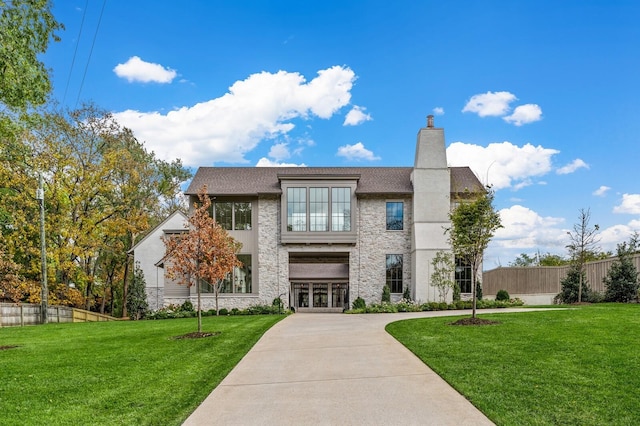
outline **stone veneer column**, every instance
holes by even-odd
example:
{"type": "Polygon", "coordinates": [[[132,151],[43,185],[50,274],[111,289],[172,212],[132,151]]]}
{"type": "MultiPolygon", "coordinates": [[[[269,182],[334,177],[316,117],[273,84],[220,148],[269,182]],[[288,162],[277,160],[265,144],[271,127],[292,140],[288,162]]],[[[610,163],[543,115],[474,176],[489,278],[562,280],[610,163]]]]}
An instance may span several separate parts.
{"type": "Polygon", "coordinates": [[[426,128],[420,129],[417,138],[415,161],[412,179],[414,192],[413,201],[413,217],[411,241],[411,250],[412,284],[416,300],[424,302],[435,300],[437,293],[430,283],[432,270],[431,261],[439,250],[451,251],[445,231],[450,225],[449,217],[450,207],[450,174],[447,163],[445,146],[444,129],[433,127],[433,116],[429,116],[426,128]]]}
{"type": "Polygon", "coordinates": [[[257,259],[260,302],[266,304],[271,304],[274,298],[278,297],[279,294],[286,293],[283,297],[283,301],[288,305],[288,283],[286,279],[289,270],[284,268],[284,260],[286,260],[286,267],[288,268],[288,257],[286,252],[280,244],[278,240],[280,233],[278,228],[280,200],[279,197],[260,197],[258,203],[258,250],[257,259]]]}

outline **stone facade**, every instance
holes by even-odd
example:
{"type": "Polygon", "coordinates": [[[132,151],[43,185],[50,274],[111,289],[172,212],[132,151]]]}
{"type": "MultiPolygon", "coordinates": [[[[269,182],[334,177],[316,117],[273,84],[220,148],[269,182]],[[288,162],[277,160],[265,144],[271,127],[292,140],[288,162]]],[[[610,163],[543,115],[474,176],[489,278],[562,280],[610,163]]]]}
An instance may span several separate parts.
{"type": "MultiPolygon", "coordinates": [[[[448,168],[447,163],[443,129],[434,128],[432,121],[417,134],[415,163],[413,167],[223,168],[215,167],[199,169],[186,193],[194,197],[200,187],[206,185],[210,196],[220,202],[251,203],[252,226],[235,229],[229,233],[243,243],[243,254],[251,254],[252,293],[244,294],[223,293],[218,295],[219,308],[244,308],[259,304],[270,304],[279,296],[286,306],[295,305],[313,308],[316,304],[305,305],[291,294],[292,282],[296,283],[296,292],[310,298],[317,296],[311,292],[326,284],[328,300],[339,300],[339,295],[332,296],[330,288],[341,293],[347,280],[349,305],[359,296],[368,304],[380,302],[386,279],[386,255],[402,255],[402,289],[408,289],[412,298],[419,302],[438,301],[438,292],[430,283],[431,261],[439,250],[451,250],[443,230],[449,226],[448,216],[451,206],[452,195],[482,190],[482,185],[468,168],[448,168]],[[292,229],[291,225],[281,228],[289,219],[289,212],[287,188],[325,189],[331,195],[330,187],[341,191],[348,190],[351,198],[344,211],[338,209],[334,224],[351,224],[350,228],[331,228],[333,201],[326,200],[326,229],[292,229]],[[403,202],[403,225],[401,230],[386,230],[387,202],[403,202]]],[[[148,301],[152,309],[189,300],[196,306],[197,296],[195,287],[181,288],[163,277],[152,278],[156,274],[162,275],[163,252],[160,237],[164,231],[162,227],[153,231],[154,239],[138,245],[134,256],[144,264],[148,301]]],[[[201,294],[201,307],[206,310],[215,308],[215,295],[201,294]]],[[[396,302],[404,295],[400,292],[391,295],[396,302]]],[[[331,303],[324,301],[317,306],[332,308],[331,303]]],[[[310,197],[306,209],[303,214],[311,214],[310,197]]],[[[301,201],[292,195],[292,206],[301,201]]]]}
{"type": "MultiPolygon", "coordinates": [[[[352,270],[350,284],[352,297],[352,301],[357,297],[362,297],[368,304],[381,302],[382,291],[386,281],[386,254],[403,254],[403,288],[411,288],[411,241],[412,205],[411,198],[391,197],[363,197],[358,200],[359,208],[358,242],[354,252],[354,258],[351,264],[352,270]],[[404,226],[402,231],[386,231],[386,201],[403,201],[404,226]]],[[[393,299],[399,299],[401,295],[393,294],[393,299]]]]}

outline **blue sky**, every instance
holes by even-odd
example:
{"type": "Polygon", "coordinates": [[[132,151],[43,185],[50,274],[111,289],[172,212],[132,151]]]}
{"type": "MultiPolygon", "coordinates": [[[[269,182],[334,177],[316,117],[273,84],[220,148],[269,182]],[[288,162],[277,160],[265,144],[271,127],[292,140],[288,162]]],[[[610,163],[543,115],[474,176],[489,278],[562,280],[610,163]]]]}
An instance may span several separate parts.
{"type": "Polygon", "coordinates": [[[580,209],[591,209],[591,223],[600,225],[600,247],[610,251],[640,228],[640,188],[637,171],[640,128],[640,2],[632,1],[325,1],[320,3],[292,1],[193,1],[57,0],[53,11],[66,28],[61,42],[53,44],[43,59],[53,74],[55,100],[70,107],[87,100],[111,111],[162,159],[181,158],[187,166],[247,166],[284,164],[314,166],[412,166],[417,132],[426,125],[426,116],[434,113],[436,127],[444,127],[450,166],[469,165],[481,180],[493,185],[504,227],[496,235],[485,257],[485,269],[506,265],[521,253],[566,253],[567,233],[578,220],[580,209]]]}

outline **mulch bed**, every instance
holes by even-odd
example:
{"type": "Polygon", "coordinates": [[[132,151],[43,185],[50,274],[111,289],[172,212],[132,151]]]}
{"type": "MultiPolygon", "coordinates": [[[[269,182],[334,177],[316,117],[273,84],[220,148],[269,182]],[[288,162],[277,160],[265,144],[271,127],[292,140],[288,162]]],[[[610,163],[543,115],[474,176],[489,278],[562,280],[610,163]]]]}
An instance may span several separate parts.
{"type": "Polygon", "coordinates": [[[496,321],[479,318],[467,317],[469,318],[463,318],[449,324],[452,325],[472,326],[495,325],[500,324],[500,322],[496,321]]]}
{"type": "Polygon", "coordinates": [[[0,350],[6,350],[16,348],[19,346],[15,345],[3,345],[5,346],[0,346],[0,350]]]}
{"type": "Polygon", "coordinates": [[[193,333],[188,333],[184,335],[179,336],[175,336],[171,339],[177,340],[184,339],[196,339],[209,337],[216,336],[222,334],[219,332],[191,332],[193,333]]]}

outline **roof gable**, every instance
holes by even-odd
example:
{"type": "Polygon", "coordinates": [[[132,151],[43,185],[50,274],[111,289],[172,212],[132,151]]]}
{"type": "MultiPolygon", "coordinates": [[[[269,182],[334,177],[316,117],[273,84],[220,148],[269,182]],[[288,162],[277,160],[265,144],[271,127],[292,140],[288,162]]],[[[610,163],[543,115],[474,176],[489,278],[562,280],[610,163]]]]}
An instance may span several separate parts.
{"type": "Polygon", "coordinates": [[[156,233],[156,231],[164,229],[165,225],[169,223],[177,216],[180,215],[185,223],[188,219],[186,214],[179,210],[176,210],[168,216],[159,224],[152,229],[137,243],[126,253],[132,253],[149,238],[156,233]]]}

